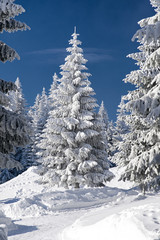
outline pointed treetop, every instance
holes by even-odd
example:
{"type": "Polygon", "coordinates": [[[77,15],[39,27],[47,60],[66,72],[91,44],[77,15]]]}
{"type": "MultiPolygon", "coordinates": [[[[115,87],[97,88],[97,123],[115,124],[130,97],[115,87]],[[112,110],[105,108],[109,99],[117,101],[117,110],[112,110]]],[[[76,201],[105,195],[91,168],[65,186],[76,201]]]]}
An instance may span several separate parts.
{"type": "Polygon", "coordinates": [[[74,28],[74,34],[76,34],[76,25],[74,28]]]}
{"type": "Polygon", "coordinates": [[[22,86],[19,78],[18,76],[15,82],[16,88],[17,86],[17,91],[22,95],[23,95],[22,92],[22,86]]]}
{"type": "Polygon", "coordinates": [[[59,78],[58,77],[56,73],[54,73],[53,77],[53,81],[56,82],[57,82],[59,78]]]}
{"type": "Polygon", "coordinates": [[[109,117],[108,116],[107,110],[105,108],[103,100],[102,102],[99,109],[99,114],[101,117],[103,122],[108,126],[109,117]]]}
{"type": "Polygon", "coordinates": [[[42,98],[45,97],[46,97],[46,92],[45,87],[43,87],[42,94],[42,98]]]}
{"type": "Polygon", "coordinates": [[[79,33],[78,35],[77,30],[75,26],[74,29],[74,33],[70,36],[72,36],[72,39],[69,40],[69,44],[73,46],[66,49],[68,51],[66,52],[77,53],[81,53],[84,51],[82,49],[77,46],[81,45],[81,41],[78,40],[79,33]]]}
{"type": "Polygon", "coordinates": [[[99,114],[102,115],[104,111],[106,111],[104,106],[104,102],[102,101],[100,106],[99,109],[99,114]]]}
{"type": "Polygon", "coordinates": [[[36,104],[39,102],[40,98],[40,94],[37,94],[35,101],[35,105],[36,104]]]}
{"type": "Polygon", "coordinates": [[[73,39],[77,40],[77,36],[79,36],[79,34],[77,32],[77,27],[75,25],[74,29],[74,33],[72,34],[73,38],[73,39]]]}
{"type": "Polygon", "coordinates": [[[57,88],[59,80],[60,81],[56,73],[54,73],[53,77],[53,81],[50,88],[49,93],[51,96],[49,96],[49,98],[52,97],[52,93],[54,97],[55,91],[57,88]]]}
{"type": "Polygon", "coordinates": [[[18,89],[21,88],[21,85],[19,77],[18,76],[15,82],[15,86],[16,85],[18,89]]]}
{"type": "Polygon", "coordinates": [[[45,88],[43,86],[42,94],[41,94],[39,103],[39,105],[40,103],[39,108],[42,112],[44,108],[45,110],[43,111],[47,110],[48,106],[48,99],[45,88]]]}
{"type": "Polygon", "coordinates": [[[100,107],[100,110],[104,111],[105,109],[104,105],[104,101],[102,100],[100,107]]]}
{"type": "Polygon", "coordinates": [[[104,103],[102,99],[101,105],[104,109],[104,103]]]}
{"type": "Polygon", "coordinates": [[[51,90],[55,90],[57,88],[58,84],[59,80],[60,82],[59,78],[56,73],[54,73],[53,78],[53,83],[51,85],[51,90]]]}

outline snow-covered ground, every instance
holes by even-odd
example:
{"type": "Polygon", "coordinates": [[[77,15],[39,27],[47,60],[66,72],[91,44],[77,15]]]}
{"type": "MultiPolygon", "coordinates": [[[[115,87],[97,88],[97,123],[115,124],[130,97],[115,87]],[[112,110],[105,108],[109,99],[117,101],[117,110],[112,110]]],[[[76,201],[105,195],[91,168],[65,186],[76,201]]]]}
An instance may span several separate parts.
{"type": "MultiPolygon", "coordinates": [[[[0,185],[0,208],[7,217],[12,219],[13,223],[7,220],[6,224],[8,228],[8,240],[28,240],[32,239],[37,240],[97,240],[129,240],[160,240],[160,194],[150,194],[146,196],[141,195],[136,188],[131,188],[133,187],[131,183],[118,182],[116,177],[104,188],[91,188],[75,190],[69,190],[49,188],[47,186],[38,184],[39,175],[36,172],[36,167],[32,167],[21,175],[4,184],[0,185]]],[[[115,167],[112,171],[117,175],[117,170],[115,167]]]]}

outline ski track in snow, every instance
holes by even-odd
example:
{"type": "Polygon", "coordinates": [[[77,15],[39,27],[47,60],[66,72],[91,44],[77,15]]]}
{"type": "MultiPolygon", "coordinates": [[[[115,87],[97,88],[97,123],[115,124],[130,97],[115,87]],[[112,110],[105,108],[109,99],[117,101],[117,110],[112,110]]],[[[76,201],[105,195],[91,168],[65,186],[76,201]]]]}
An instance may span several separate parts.
{"type": "MultiPolygon", "coordinates": [[[[90,239],[111,240],[160,240],[160,206],[159,202],[160,198],[159,194],[151,194],[146,197],[138,193],[137,188],[131,188],[131,183],[125,183],[118,182],[116,178],[104,188],[92,188],[73,190],[66,190],[62,189],[48,188],[44,185],[37,184],[37,181],[39,177],[36,173],[36,167],[32,167],[21,175],[4,184],[0,185],[0,209],[2,209],[6,216],[11,218],[15,226],[9,229],[8,240],[28,240],[32,239],[37,240],[86,240],[90,239]],[[123,187],[123,189],[117,187],[119,186],[123,187]]],[[[117,171],[116,168],[111,171],[117,171]]]]}

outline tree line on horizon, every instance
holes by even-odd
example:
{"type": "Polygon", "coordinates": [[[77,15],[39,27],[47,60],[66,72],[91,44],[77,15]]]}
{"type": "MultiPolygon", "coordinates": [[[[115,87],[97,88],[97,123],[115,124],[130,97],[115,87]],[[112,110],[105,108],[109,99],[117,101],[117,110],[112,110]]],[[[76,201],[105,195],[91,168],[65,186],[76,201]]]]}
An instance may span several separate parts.
{"type": "MultiPolygon", "coordinates": [[[[52,83],[48,95],[43,87],[42,94],[37,95],[33,106],[28,109],[26,106],[26,102],[23,96],[21,84],[18,77],[15,83],[0,80],[0,182],[3,183],[26,170],[30,166],[37,165],[41,176],[41,183],[53,185],[66,188],[97,187],[102,187],[114,177],[109,168],[116,166],[125,167],[120,179],[126,181],[132,181],[139,186],[143,192],[150,190],[158,191],[160,186],[160,0],[150,0],[151,4],[154,8],[156,12],[154,16],[143,19],[138,22],[140,28],[132,38],[139,43],[138,52],[129,55],[129,57],[136,61],[138,68],[127,75],[123,82],[128,82],[134,85],[135,89],[122,97],[118,109],[118,116],[115,124],[109,121],[107,112],[103,102],[98,106],[94,91],[89,80],[90,75],[87,71],[86,63],[87,61],[83,56],[83,51],[75,28],[69,43],[70,47],[66,49],[68,54],[63,65],[60,66],[60,74],[54,74],[52,83]]],[[[16,20],[14,18],[25,11],[23,7],[14,3],[14,0],[0,0],[0,32],[6,31],[11,32],[30,29],[26,24],[16,20]]],[[[10,47],[6,44],[0,41],[0,58],[1,62],[12,61],[20,56],[10,47]]]]}

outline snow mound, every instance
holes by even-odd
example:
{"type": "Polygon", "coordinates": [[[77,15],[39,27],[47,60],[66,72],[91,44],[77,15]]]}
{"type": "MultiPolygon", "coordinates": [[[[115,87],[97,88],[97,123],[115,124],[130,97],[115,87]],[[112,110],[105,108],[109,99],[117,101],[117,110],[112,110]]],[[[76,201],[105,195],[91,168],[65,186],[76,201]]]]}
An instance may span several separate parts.
{"type": "MultiPolygon", "coordinates": [[[[39,235],[45,240],[82,240],[95,239],[106,240],[106,238],[110,240],[136,240],[160,240],[160,207],[159,202],[160,198],[160,194],[151,194],[146,196],[139,194],[136,188],[130,188],[134,185],[127,181],[123,187],[123,183],[118,181],[118,177],[114,179],[105,187],[101,188],[71,189],[68,190],[52,188],[38,183],[39,177],[37,173],[37,167],[32,167],[24,173],[4,184],[0,185],[0,209],[6,214],[0,213],[0,225],[4,223],[9,228],[9,240],[25,240],[32,239],[34,234],[34,240],[39,240],[39,235]],[[14,230],[15,226],[11,221],[10,218],[17,224],[17,230],[14,230]]],[[[5,235],[5,229],[3,225],[0,229],[5,235]]],[[[118,175],[117,168],[111,170],[118,175]]]]}
{"type": "Polygon", "coordinates": [[[62,234],[62,240],[85,240],[89,239],[96,240],[98,239],[103,240],[109,239],[110,240],[117,240],[115,239],[124,240],[136,240],[134,239],[141,240],[156,240],[160,239],[160,209],[158,201],[157,203],[151,203],[138,207],[131,207],[108,216],[108,209],[102,209],[85,216],[76,221],[73,225],[65,229],[62,234]]]}
{"type": "Polygon", "coordinates": [[[117,204],[123,199],[127,196],[138,195],[134,190],[127,192],[127,190],[121,190],[117,188],[104,187],[102,188],[93,188],[66,190],[67,189],[57,190],[57,189],[38,184],[39,175],[37,173],[37,167],[32,167],[22,174],[6,183],[0,186],[0,197],[1,207],[7,216],[11,217],[13,219],[17,219],[29,217],[36,217],[56,213],[54,212],[77,210],[84,209],[88,208],[88,209],[97,207],[108,204],[117,204]]]}
{"type": "Polygon", "coordinates": [[[0,240],[7,240],[7,238],[8,232],[9,232],[13,231],[17,229],[16,225],[12,222],[10,218],[6,217],[2,211],[0,211],[0,240]]]}

